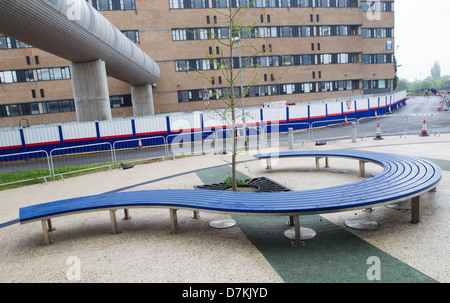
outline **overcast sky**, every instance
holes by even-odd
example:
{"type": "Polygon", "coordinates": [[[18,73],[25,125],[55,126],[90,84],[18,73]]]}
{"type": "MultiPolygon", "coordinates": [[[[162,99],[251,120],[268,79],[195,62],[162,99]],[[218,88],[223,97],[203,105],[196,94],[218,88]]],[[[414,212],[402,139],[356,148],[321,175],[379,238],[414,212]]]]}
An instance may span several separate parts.
{"type": "Polygon", "coordinates": [[[399,65],[398,74],[399,78],[404,78],[410,81],[417,79],[423,79],[431,75],[430,69],[435,61],[439,61],[441,66],[441,75],[450,75],[450,0],[396,0],[394,8],[395,12],[395,43],[397,48],[396,53],[396,57],[399,65]]]}

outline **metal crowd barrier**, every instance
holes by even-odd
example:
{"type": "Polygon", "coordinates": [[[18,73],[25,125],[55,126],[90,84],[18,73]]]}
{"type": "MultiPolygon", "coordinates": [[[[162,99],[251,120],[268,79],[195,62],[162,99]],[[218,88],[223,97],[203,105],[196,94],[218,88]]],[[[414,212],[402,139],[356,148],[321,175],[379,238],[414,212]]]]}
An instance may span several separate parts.
{"type": "MultiPolygon", "coordinates": [[[[76,146],[52,149],[49,155],[45,150],[4,155],[0,155],[0,185],[4,185],[38,179],[43,179],[46,183],[48,178],[84,171],[102,168],[108,168],[119,163],[127,163],[172,156],[211,152],[224,152],[232,146],[231,140],[233,135],[229,128],[215,130],[187,132],[183,132],[167,136],[145,137],[117,141],[112,144],[107,142],[102,143],[76,146]]],[[[375,137],[379,127],[384,136],[402,136],[420,134],[425,126],[431,135],[438,135],[442,133],[450,133],[450,115],[444,112],[425,115],[386,115],[375,117],[356,119],[340,119],[315,121],[311,123],[306,122],[274,123],[248,126],[245,132],[242,127],[236,128],[237,148],[257,148],[283,145],[288,143],[288,132],[292,128],[292,142],[300,142],[353,138],[352,123],[356,123],[356,137],[363,139],[370,137],[375,137]]]]}
{"type": "Polygon", "coordinates": [[[114,163],[128,163],[148,160],[160,158],[164,158],[167,154],[167,148],[166,139],[162,136],[158,136],[154,137],[145,137],[125,140],[115,141],[113,147],[114,163]]]}
{"type": "Polygon", "coordinates": [[[50,161],[48,153],[44,150],[42,150],[29,152],[17,153],[5,155],[0,155],[0,185],[5,185],[24,182],[42,178],[47,184],[47,178],[51,178],[52,175],[50,161]]]}
{"type": "Polygon", "coordinates": [[[60,176],[62,179],[64,174],[69,174],[106,167],[110,169],[113,164],[114,166],[114,156],[112,144],[108,142],[92,144],[53,149],[50,153],[51,168],[53,177],[60,176]]]}

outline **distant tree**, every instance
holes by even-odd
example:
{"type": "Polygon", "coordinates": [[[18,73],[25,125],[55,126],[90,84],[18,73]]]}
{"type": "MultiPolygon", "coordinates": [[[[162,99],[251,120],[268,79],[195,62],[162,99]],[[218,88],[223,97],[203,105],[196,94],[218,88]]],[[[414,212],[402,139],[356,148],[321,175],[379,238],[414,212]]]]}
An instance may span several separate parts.
{"type": "Polygon", "coordinates": [[[431,75],[432,79],[436,80],[441,78],[441,69],[439,61],[436,61],[433,65],[431,69],[431,75]]]}
{"type": "Polygon", "coordinates": [[[397,82],[397,84],[396,91],[400,91],[409,90],[409,87],[410,83],[405,79],[399,78],[397,82]]]}

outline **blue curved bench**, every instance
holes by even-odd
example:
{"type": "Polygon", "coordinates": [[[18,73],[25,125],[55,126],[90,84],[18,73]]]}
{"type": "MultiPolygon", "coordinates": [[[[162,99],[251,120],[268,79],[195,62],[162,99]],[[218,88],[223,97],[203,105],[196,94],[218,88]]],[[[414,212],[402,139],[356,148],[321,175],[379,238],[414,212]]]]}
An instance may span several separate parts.
{"type": "Polygon", "coordinates": [[[153,190],[100,194],[96,195],[63,200],[25,207],[20,209],[19,222],[23,224],[37,221],[41,221],[44,234],[44,243],[49,244],[48,230],[52,229],[51,218],[78,213],[103,210],[109,210],[111,220],[112,232],[117,233],[116,211],[123,208],[127,213],[129,208],[142,208],[149,207],[170,209],[171,232],[178,233],[177,210],[181,209],[190,210],[195,212],[202,211],[231,214],[277,216],[289,216],[294,219],[296,235],[296,243],[300,242],[300,215],[338,212],[353,209],[362,209],[412,198],[412,222],[416,223],[420,221],[421,194],[434,189],[441,179],[442,173],[438,166],[428,161],[413,157],[399,155],[361,151],[333,150],[335,151],[297,151],[255,155],[256,159],[267,160],[270,168],[270,161],[275,158],[302,157],[315,157],[317,166],[320,158],[337,157],[352,158],[360,161],[361,176],[364,174],[364,163],[371,162],[378,164],[384,168],[382,172],[375,176],[355,183],[321,189],[293,192],[261,193],[235,192],[207,190],[172,189],[168,190],[153,190]]]}

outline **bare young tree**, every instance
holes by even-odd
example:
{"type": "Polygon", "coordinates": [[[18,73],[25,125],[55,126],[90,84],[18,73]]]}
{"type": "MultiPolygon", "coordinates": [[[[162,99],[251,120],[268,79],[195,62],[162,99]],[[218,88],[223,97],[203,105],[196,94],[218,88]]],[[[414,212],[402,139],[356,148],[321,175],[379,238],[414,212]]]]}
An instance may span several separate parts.
{"type": "Polygon", "coordinates": [[[250,88],[257,83],[258,76],[255,68],[257,65],[253,59],[260,52],[251,44],[252,40],[251,37],[255,37],[254,29],[255,23],[243,25],[240,19],[242,12],[252,4],[248,2],[235,8],[231,7],[211,10],[217,18],[217,24],[221,24],[220,33],[212,31],[209,34],[209,39],[214,42],[216,49],[220,52],[215,56],[208,53],[208,59],[209,63],[213,64],[217,70],[214,75],[206,72],[199,72],[202,76],[213,88],[209,90],[205,90],[206,100],[208,107],[215,115],[220,117],[229,127],[229,133],[232,139],[231,156],[232,178],[232,190],[237,191],[236,179],[237,145],[236,131],[238,122],[242,122],[244,126],[244,130],[245,146],[247,147],[247,131],[245,127],[246,114],[244,108],[244,98],[247,94],[250,88]],[[222,80],[223,86],[219,87],[216,80],[217,73],[219,73],[222,80]],[[246,53],[246,59],[242,60],[241,51],[246,53]],[[245,86],[243,78],[244,71],[248,71],[245,76],[245,86]],[[245,38],[245,45],[241,41],[245,38]]]}

